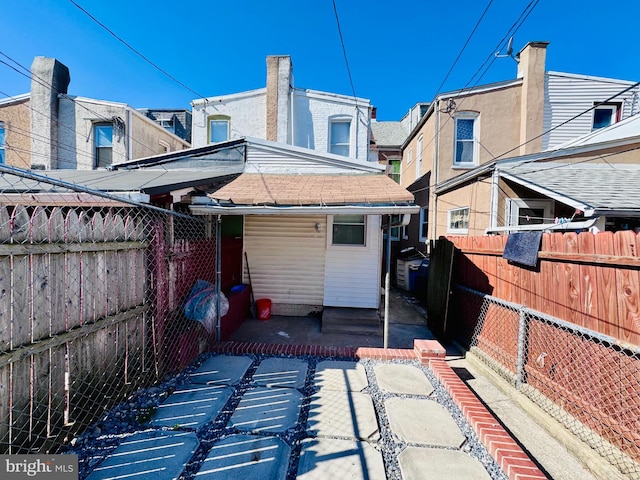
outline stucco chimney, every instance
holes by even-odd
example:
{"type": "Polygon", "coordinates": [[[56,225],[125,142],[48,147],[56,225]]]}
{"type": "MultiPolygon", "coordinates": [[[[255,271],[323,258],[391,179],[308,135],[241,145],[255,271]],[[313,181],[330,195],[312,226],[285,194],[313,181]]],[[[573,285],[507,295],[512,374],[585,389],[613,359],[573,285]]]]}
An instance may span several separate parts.
{"type": "Polygon", "coordinates": [[[288,143],[289,131],[290,96],[289,94],[292,87],[292,65],[290,56],[287,55],[283,56],[267,56],[267,81],[266,114],[266,124],[267,140],[283,143],[288,143]]]}
{"type": "Polygon", "coordinates": [[[522,155],[542,151],[542,137],[544,117],[546,48],[550,42],[529,42],[518,54],[519,59],[517,76],[523,80],[521,103],[520,144],[519,154],[522,155]]]}
{"type": "Polygon", "coordinates": [[[58,120],[59,108],[58,94],[62,93],[66,94],[70,79],[69,69],[64,65],[55,59],[36,55],[31,67],[32,78],[30,99],[31,109],[31,132],[32,168],[57,169],[58,120]]]}

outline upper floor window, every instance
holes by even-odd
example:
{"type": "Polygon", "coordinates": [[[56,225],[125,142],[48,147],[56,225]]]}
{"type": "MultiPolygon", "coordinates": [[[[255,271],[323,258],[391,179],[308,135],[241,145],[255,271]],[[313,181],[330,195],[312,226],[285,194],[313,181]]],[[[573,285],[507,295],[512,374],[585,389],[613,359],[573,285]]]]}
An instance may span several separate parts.
{"type": "Polygon", "coordinates": [[[478,145],[477,136],[478,124],[478,114],[473,112],[459,112],[455,118],[455,127],[454,166],[471,167],[478,165],[478,145]]]}
{"type": "Polygon", "coordinates": [[[348,245],[365,246],[365,238],[366,226],[365,215],[337,215],[333,217],[332,234],[332,245],[348,245]]]}
{"type": "Polygon", "coordinates": [[[5,126],[4,122],[0,122],[0,164],[6,164],[5,151],[6,140],[5,133],[5,126]]]}
{"type": "Polygon", "coordinates": [[[390,160],[389,165],[387,170],[388,176],[392,178],[396,183],[401,184],[401,160],[390,160]]]}
{"type": "Polygon", "coordinates": [[[413,160],[413,151],[410,147],[410,149],[408,149],[406,153],[407,165],[411,164],[413,160]]]}
{"type": "Polygon", "coordinates": [[[422,168],[423,144],[423,135],[420,135],[417,142],[416,151],[416,179],[420,177],[421,175],[422,168]]]}
{"type": "Polygon", "coordinates": [[[230,117],[222,115],[216,115],[208,117],[208,143],[216,143],[225,141],[229,139],[230,135],[230,117]]]}
{"type": "Polygon", "coordinates": [[[462,208],[453,209],[448,211],[448,216],[447,233],[462,234],[467,234],[469,226],[469,207],[464,207],[462,208]]]}
{"type": "Polygon", "coordinates": [[[113,124],[109,123],[98,123],[93,126],[94,134],[94,152],[95,168],[103,168],[112,164],[113,136],[113,124]]]}
{"type": "Polygon", "coordinates": [[[552,200],[524,199],[507,199],[505,206],[507,210],[508,225],[529,225],[536,224],[553,223],[554,219],[554,204],[552,200]]]}
{"type": "Polygon", "coordinates": [[[340,119],[342,120],[332,120],[330,124],[330,153],[345,156],[349,156],[350,154],[351,120],[340,119]]]}
{"type": "Polygon", "coordinates": [[[594,108],[593,113],[592,130],[607,127],[619,121],[620,119],[620,115],[621,105],[613,103],[611,104],[601,104],[594,108]]]}

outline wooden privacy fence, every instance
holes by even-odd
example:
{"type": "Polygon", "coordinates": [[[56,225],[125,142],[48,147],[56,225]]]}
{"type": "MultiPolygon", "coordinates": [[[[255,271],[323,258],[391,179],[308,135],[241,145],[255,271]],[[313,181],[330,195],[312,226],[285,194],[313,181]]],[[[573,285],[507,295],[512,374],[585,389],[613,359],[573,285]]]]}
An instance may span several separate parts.
{"type": "Polygon", "coordinates": [[[507,237],[450,237],[458,249],[453,264],[453,297],[446,334],[478,352],[488,364],[594,448],[630,478],[640,478],[640,321],[639,310],[640,260],[638,256],[638,236],[633,232],[624,232],[544,234],[537,267],[531,268],[507,262],[502,256],[507,237]]]}
{"type": "Polygon", "coordinates": [[[510,263],[501,257],[508,236],[448,237],[463,254],[457,258],[453,282],[541,312],[614,338],[624,343],[640,346],[640,237],[632,231],[594,233],[555,233],[543,235],[538,268],[529,268],[510,263]]]}
{"type": "Polygon", "coordinates": [[[202,272],[216,272],[211,261],[215,254],[211,239],[202,239],[201,222],[186,220],[182,222],[183,239],[175,239],[169,214],[137,207],[86,208],[76,207],[17,207],[0,206],[0,453],[55,452],[104,412],[142,386],[151,384],[175,366],[168,363],[166,351],[174,349],[171,340],[187,321],[177,313],[188,290],[202,272]]]}

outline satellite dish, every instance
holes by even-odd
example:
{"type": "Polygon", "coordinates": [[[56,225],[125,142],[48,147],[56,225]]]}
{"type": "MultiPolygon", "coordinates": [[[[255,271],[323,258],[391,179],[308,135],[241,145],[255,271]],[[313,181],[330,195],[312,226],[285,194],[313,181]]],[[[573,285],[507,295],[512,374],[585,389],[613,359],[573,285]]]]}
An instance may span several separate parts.
{"type": "Polygon", "coordinates": [[[500,52],[496,52],[495,57],[498,58],[505,58],[509,57],[513,59],[518,63],[518,59],[513,55],[513,35],[508,41],[506,54],[501,54],[500,52]]]}

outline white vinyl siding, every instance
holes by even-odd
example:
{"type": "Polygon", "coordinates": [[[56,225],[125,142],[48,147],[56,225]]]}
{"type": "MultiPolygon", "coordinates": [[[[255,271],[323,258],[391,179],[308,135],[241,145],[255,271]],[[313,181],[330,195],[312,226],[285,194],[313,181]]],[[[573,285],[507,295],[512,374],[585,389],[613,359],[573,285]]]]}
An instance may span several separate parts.
{"type": "MultiPolygon", "coordinates": [[[[381,264],[380,259],[382,245],[381,220],[380,215],[368,215],[366,221],[366,246],[344,246],[328,245],[325,265],[324,306],[367,308],[378,308],[380,295],[381,264]]],[[[331,217],[328,222],[328,226],[331,227],[331,217]]]]}
{"type": "MultiPolygon", "coordinates": [[[[631,85],[633,82],[618,81],[610,79],[583,76],[554,72],[550,72],[546,74],[545,89],[545,106],[543,131],[548,131],[564,122],[568,122],[543,136],[543,150],[552,148],[591,132],[593,125],[593,111],[587,112],[574,120],[568,121],[573,117],[592,108],[595,104],[609,99],[631,85]]],[[[620,121],[638,112],[638,93],[640,89],[636,87],[608,101],[612,103],[621,103],[620,121]]]]}
{"type": "MultiPolygon", "coordinates": [[[[251,215],[245,217],[244,230],[244,248],[247,253],[252,284],[255,298],[270,298],[274,304],[305,305],[322,306],[324,285],[326,238],[327,226],[325,216],[279,215],[251,215]],[[319,232],[316,224],[320,224],[319,232]]],[[[245,282],[249,282],[245,265],[245,282]]]]}

